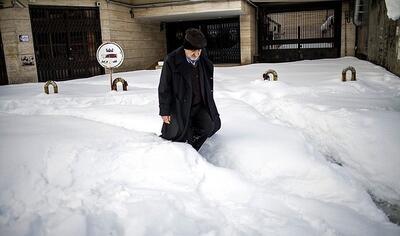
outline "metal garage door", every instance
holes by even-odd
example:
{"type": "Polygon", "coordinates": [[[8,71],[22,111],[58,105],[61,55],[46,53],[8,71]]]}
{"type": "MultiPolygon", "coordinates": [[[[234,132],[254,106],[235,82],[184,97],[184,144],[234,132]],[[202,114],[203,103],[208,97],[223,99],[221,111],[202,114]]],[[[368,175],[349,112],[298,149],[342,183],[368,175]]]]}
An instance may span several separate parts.
{"type": "Polygon", "coordinates": [[[279,5],[264,5],[260,11],[259,24],[259,40],[260,60],[264,62],[278,62],[308,59],[333,58],[340,56],[340,41],[341,9],[341,2],[323,2],[322,3],[279,5]]]}
{"type": "Polygon", "coordinates": [[[99,14],[98,8],[66,7],[42,7],[30,6],[30,12],[35,52],[38,72],[38,81],[43,82],[49,80],[59,81],[93,76],[105,73],[104,69],[97,63],[96,56],[97,47],[101,44],[101,34],[99,14]]]}

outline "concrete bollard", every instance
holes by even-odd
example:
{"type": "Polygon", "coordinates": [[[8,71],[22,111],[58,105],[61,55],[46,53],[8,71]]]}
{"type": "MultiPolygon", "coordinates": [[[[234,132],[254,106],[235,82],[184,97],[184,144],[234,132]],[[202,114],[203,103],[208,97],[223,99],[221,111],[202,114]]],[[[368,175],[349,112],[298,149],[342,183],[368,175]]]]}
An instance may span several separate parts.
{"type": "Polygon", "coordinates": [[[54,90],[54,93],[58,93],[58,86],[54,81],[50,80],[49,81],[48,80],[44,86],[44,92],[47,94],[49,94],[49,85],[52,85],[54,90]]]}
{"type": "Polygon", "coordinates": [[[121,82],[123,86],[123,91],[127,91],[128,83],[122,78],[118,78],[114,79],[114,80],[112,84],[112,90],[118,91],[117,90],[117,83],[121,82]]]}
{"type": "Polygon", "coordinates": [[[272,74],[273,76],[273,81],[277,81],[278,79],[278,75],[276,71],[271,69],[270,69],[266,71],[263,75],[264,80],[269,80],[270,82],[270,78],[269,74],[272,74]]]}
{"type": "Polygon", "coordinates": [[[344,69],[343,68],[342,75],[342,82],[346,82],[347,81],[346,74],[348,70],[350,70],[352,74],[351,75],[351,81],[356,81],[356,71],[354,67],[350,66],[348,67],[344,69]]]}

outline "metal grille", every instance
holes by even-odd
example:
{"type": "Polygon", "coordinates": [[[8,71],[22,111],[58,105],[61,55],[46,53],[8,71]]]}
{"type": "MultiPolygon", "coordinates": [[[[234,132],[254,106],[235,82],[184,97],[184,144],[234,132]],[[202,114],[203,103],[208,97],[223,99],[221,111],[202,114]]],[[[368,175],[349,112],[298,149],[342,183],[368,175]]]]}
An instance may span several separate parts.
{"type": "Polygon", "coordinates": [[[101,34],[99,14],[98,8],[48,7],[34,7],[30,6],[30,12],[35,51],[39,81],[42,82],[49,80],[59,81],[87,77],[103,74],[104,70],[98,63],[96,59],[96,52],[97,48],[101,43],[101,34]]]}
{"type": "Polygon", "coordinates": [[[216,63],[240,63],[240,26],[238,18],[233,18],[229,19],[214,20],[200,21],[169,23],[167,25],[167,40],[168,52],[170,52],[182,45],[186,29],[193,27],[194,28],[198,28],[203,32],[207,39],[207,45],[206,49],[209,59],[216,63]]]}
{"type": "Polygon", "coordinates": [[[331,3],[321,3],[321,5],[317,4],[318,7],[306,5],[291,5],[283,7],[274,6],[270,7],[264,7],[261,14],[260,35],[260,54],[263,61],[270,62],[289,61],[307,59],[314,59],[332,57],[338,57],[340,52],[340,15],[339,4],[331,3]]]}
{"type": "Polygon", "coordinates": [[[0,33],[0,85],[7,85],[8,83],[7,73],[5,61],[4,54],[2,39],[1,32],[0,33]]]}

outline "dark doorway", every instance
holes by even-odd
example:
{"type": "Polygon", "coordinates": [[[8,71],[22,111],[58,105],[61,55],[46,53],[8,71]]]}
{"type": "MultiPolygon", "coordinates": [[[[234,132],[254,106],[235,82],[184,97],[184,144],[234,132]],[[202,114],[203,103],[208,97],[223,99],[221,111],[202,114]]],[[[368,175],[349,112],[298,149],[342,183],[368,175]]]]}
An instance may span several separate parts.
{"type": "Polygon", "coordinates": [[[84,7],[42,7],[30,6],[30,12],[34,44],[39,82],[44,82],[48,80],[60,81],[93,76],[95,75],[104,74],[104,70],[98,63],[96,57],[96,53],[98,46],[102,43],[100,24],[99,9],[94,7],[82,8],[84,7]]]}
{"type": "Polygon", "coordinates": [[[265,4],[261,6],[259,21],[259,40],[260,60],[263,62],[279,62],[309,59],[332,58],[340,57],[341,1],[336,2],[327,2],[304,4],[287,4],[283,5],[275,4],[265,4]]]}
{"type": "Polygon", "coordinates": [[[1,31],[0,33],[0,85],[7,85],[8,83],[7,71],[6,66],[4,54],[4,50],[2,40],[1,31]]]}
{"type": "Polygon", "coordinates": [[[207,45],[206,49],[209,59],[215,63],[240,63],[240,27],[239,18],[231,18],[227,19],[208,20],[198,21],[176,22],[166,24],[167,36],[167,50],[170,52],[182,45],[186,29],[193,27],[201,30],[207,38],[207,45]]]}

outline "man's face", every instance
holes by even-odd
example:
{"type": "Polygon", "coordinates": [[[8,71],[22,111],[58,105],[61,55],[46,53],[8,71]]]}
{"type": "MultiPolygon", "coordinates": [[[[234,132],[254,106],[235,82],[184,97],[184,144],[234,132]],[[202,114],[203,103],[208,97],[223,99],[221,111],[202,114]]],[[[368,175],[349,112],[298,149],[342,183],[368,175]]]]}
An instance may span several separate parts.
{"type": "Polygon", "coordinates": [[[197,60],[201,54],[201,51],[203,50],[199,49],[192,50],[186,49],[184,49],[186,57],[187,57],[192,60],[197,60]]]}

